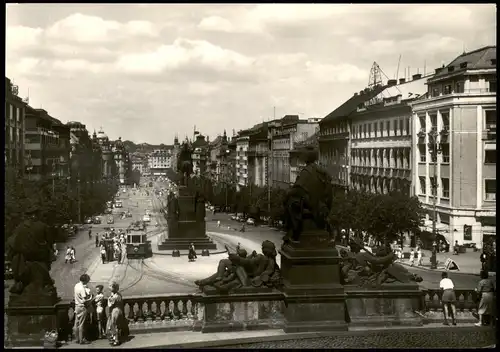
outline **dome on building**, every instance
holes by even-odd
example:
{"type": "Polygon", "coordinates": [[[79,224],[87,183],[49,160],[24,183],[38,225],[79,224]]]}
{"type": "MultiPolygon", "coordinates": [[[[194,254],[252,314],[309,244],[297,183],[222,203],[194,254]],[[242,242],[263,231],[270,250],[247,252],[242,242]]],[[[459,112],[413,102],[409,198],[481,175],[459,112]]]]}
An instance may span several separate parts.
{"type": "Polygon", "coordinates": [[[97,134],[97,138],[100,139],[108,139],[108,137],[101,128],[97,134]]]}

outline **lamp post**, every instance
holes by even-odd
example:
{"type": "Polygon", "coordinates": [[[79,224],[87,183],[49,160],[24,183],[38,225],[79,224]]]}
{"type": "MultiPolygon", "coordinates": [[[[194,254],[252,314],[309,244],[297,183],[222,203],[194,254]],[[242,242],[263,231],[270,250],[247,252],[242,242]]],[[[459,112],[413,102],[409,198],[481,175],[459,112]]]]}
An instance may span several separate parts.
{"type": "Polygon", "coordinates": [[[437,208],[437,190],[438,186],[437,175],[437,170],[438,166],[437,155],[442,152],[441,144],[437,140],[438,134],[435,128],[431,128],[433,129],[428,133],[429,141],[428,143],[429,153],[431,157],[431,160],[434,165],[433,176],[433,180],[431,184],[433,191],[433,218],[432,229],[433,237],[432,250],[432,254],[430,259],[431,263],[431,269],[437,269],[437,261],[436,257],[437,247],[437,232],[436,228],[437,208]]]}

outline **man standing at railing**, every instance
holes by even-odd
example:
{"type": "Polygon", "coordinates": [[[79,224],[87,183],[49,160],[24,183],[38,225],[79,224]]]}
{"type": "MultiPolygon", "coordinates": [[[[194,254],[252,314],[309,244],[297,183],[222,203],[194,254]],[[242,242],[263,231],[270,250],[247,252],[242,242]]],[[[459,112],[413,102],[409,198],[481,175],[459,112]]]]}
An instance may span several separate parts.
{"type": "Polygon", "coordinates": [[[74,288],[75,314],[75,326],[74,324],[75,335],[77,339],[77,343],[82,344],[88,344],[90,343],[87,338],[85,329],[90,318],[92,307],[92,301],[93,297],[88,286],[89,281],[90,283],[90,277],[86,274],[80,275],[80,282],[77,283],[74,288]]]}

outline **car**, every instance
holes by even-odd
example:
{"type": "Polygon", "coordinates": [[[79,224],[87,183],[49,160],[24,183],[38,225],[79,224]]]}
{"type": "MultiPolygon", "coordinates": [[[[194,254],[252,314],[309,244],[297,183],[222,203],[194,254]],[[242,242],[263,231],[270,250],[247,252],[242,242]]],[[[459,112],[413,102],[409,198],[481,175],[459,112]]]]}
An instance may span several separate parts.
{"type": "Polygon", "coordinates": [[[100,217],[99,216],[95,216],[97,217],[94,217],[93,222],[93,224],[101,224],[101,222],[102,222],[100,217]]]}
{"type": "Polygon", "coordinates": [[[126,214],[126,217],[132,217],[132,214],[129,210],[126,214]]]}
{"type": "Polygon", "coordinates": [[[4,280],[9,280],[13,279],[13,271],[11,267],[11,262],[9,261],[5,261],[4,264],[4,280]]]}
{"type": "Polygon", "coordinates": [[[143,221],[146,222],[150,222],[151,220],[150,216],[147,214],[146,213],[143,217],[143,221]]]}
{"type": "Polygon", "coordinates": [[[237,216],[236,215],[232,215],[231,218],[231,220],[235,220],[236,221],[237,220],[237,216]]]}
{"type": "Polygon", "coordinates": [[[146,215],[150,216],[151,214],[150,215],[150,210],[146,210],[146,215]]]}
{"type": "Polygon", "coordinates": [[[93,223],[93,219],[90,217],[86,219],[85,220],[85,224],[92,224],[93,223]]]}
{"type": "Polygon", "coordinates": [[[255,225],[255,220],[252,218],[248,218],[246,222],[248,225],[255,225]]]}
{"type": "Polygon", "coordinates": [[[108,208],[106,210],[105,208],[104,214],[112,214],[112,209],[108,208]]]}
{"type": "Polygon", "coordinates": [[[111,217],[108,217],[107,220],[107,224],[114,224],[114,219],[111,215],[111,217]]]}

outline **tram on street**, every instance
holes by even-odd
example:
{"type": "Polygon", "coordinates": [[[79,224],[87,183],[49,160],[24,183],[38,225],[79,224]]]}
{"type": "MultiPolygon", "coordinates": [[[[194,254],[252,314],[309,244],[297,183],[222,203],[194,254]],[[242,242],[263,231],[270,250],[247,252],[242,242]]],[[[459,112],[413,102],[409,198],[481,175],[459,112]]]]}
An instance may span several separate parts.
{"type": "Polygon", "coordinates": [[[151,241],[147,239],[147,233],[142,233],[132,232],[127,234],[126,239],[126,244],[127,258],[147,258],[152,256],[152,250],[151,241]]]}

